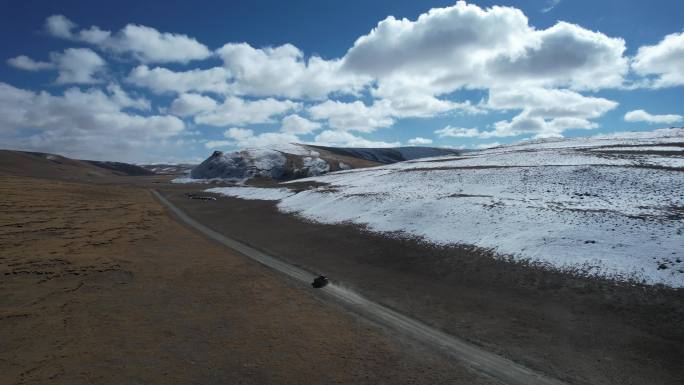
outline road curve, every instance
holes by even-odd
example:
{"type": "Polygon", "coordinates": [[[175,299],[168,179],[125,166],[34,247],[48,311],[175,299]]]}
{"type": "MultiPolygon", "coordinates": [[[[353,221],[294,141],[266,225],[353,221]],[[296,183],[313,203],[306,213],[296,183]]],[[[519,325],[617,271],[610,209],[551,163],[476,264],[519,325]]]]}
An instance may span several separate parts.
{"type": "MultiPolygon", "coordinates": [[[[515,385],[535,385],[540,384],[559,385],[565,383],[544,375],[505,358],[482,349],[465,341],[435,329],[427,325],[367,299],[356,293],[331,282],[321,290],[337,300],[356,313],[364,317],[417,340],[439,348],[451,356],[463,362],[477,370],[508,384],[515,385]]],[[[225,236],[192,219],[155,190],[152,190],[153,195],[171,211],[182,222],[218,242],[260,263],[308,285],[314,279],[316,275],[294,266],[240,242],[225,236]]]]}

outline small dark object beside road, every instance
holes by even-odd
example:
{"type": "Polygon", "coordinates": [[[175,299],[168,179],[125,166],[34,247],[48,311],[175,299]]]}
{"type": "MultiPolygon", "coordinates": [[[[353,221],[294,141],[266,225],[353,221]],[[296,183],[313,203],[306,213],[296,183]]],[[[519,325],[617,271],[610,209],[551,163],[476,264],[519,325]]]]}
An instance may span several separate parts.
{"type": "Polygon", "coordinates": [[[188,193],[187,192],[186,197],[190,199],[205,200],[210,200],[215,201],[216,199],[215,197],[209,196],[198,195],[193,193],[188,193]]]}
{"type": "Polygon", "coordinates": [[[325,286],[329,283],[329,281],[327,277],[321,275],[314,279],[314,280],[311,285],[312,285],[313,288],[321,288],[325,286]]]}

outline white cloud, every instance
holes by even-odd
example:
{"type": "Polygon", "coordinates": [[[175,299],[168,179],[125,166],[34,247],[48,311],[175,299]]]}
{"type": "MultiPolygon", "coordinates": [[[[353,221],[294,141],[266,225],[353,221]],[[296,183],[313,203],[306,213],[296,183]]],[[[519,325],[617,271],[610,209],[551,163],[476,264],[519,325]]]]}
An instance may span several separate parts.
{"type": "Polygon", "coordinates": [[[489,98],[482,106],[495,110],[520,110],[519,114],[515,116],[509,121],[504,120],[494,123],[494,130],[483,131],[473,128],[462,128],[448,126],[434,132],[439,136],[444,137],[477,138],[483,139],[497,137],[507,137],[525,134],[532,134],[538,137],[562,136],[563,132],[570,129],[592,129],[597,128],[598,124],[589,120],[603,116],[607,112],[617,107],[618,103],[604,98],[584,96],[576,92],[568,90],[533,88],[490,89],[489,98]]]}
{"type": "Polygon", "coordinates": [[[101,57],[91,50],[86,48],[70,48],[61,53],[51,53],[51,61],[57,66],[59,73],[56,83],[61,84],[77,83],[80,84],[92,84],[102,82],[94,76],[103,71],[106,66],[105,62],[101,57]]]}
{"type": "Polygon", "coordinates": [[[115,35],[101,42],[101,46],[114,52],[124,54],[130,54],[138,60],[144,63],[164,63],[173,62],[186,63],[193,60],[202,60],[211,56],[211,51],[204,45],[200,43],[195,39],[182,34],[162,33],[153,28],[140,25],[129,24],[115,35]]]}
{"type": "Polygon", "coordinates": [[[567,86],[574,89],[597,89],[621,86],[628,69],[628,60],[623,55],[625,48],[625,41],[620,38],[611,38],[602,33],[587,30],[577,25],[564,22],[559,22],[549,29],[532,32],[522,53],[503,53],[487,63],[487,71],[491,77],[491,85],[496,87],[499,83],[518,84],[524,82],[539,86],[567,86]]]}
{"type": "Polygon", "coordinates": [[[72,39],[73,37],[72,30],[78,26],[63,15],[53,15],[46,18],[45,28],[48,33],[53,36],[60,38],[67,39],[72,39]]]}
{"type": "Polygon", "coordinates": [[[520,10],[509,7],[494,7],[486,9],[460,1],[453,6],[433,9],[421,15],[414,21],[389,17],[382,21],[369,34],[359,37],[344,58],[344,68],[350,71],[374,76],[378,81],[376,96],[397,94],[399,90],[436,95],[447,93],[464,87],[477,88],[503,87],[508,85],[563,86],[579,89],[591,89],[620,86],[627,71],[627,61],[623,54],[626,45],[622,39],[609,37],[601,33],[587,30],[572,24],[561,22],[545,30],[537,30],[530,26],[526,17],[520,10]]]}
{"type": "Polygon", "coordinates": [[[316,120],[327,120],[328,125],[332,128],[348,131],[371,132],[378,128],[391,126],[395,121],[391,116],[392,112],[390,102],[386,100],[375,101],[373,105],[367,106],[359,100],[349,103],[342,102],[338,101],[328,100],[324,102],[313,106],[308,109],[309,114],[316,120]]]}
{"type": "Polygon", "coordinates": [[[273,123],[273,117],[294,110],[301,108],[301,104],[286,100],[281,101],[272,98],[249,101],[233,96],[228,96],[224,102],[211,111],[199,114],[195,118],[195,122],[199,124],[205,124],[215,126],[241,125],[267,123],[273,123]]]}
{"type": "Polygon", "coordinates": [[[547,13],[554,9],[556,6],[560,4],[561,0],[547,0],[547,6],[541,9],[542,14],[543,13],[547,13]]]}
{"type": "Polygon", "coordinates": [[[178,96],[172,103],[170,107],[169,112],[175,115],[184,117],[197,115],[199,113],[213,110],[217,105],[216,101],[210,97],[191,93],[186,93],[178,96]]]}
{"type": "Polygon", "coordinates": [[[164,140],[180,133],[184,128],[183,122],[174,116],[156,115],[143,116],[125,112],[121,110],[131,102],[122,97],[120,90],[113,86],[109,94],[97,89],[90,89],[83,91],[77,88],[69,88],[61,95],[54,95],[44,92],[35,93],[0,83],[0,136],[3,142],[17,148],[28,150],[60,153],[80,158],[109,159],[121,160],[142,158],[146,149],[153,149],[161,144],[164,140]]]}
{"type": "MultiPolygon", "coordinates": [[[[401,92],[391,95],[385,94],[382,100],[389,103],[388,113],[397,118],[414,117],[427,118],[453,111],[459,111],[468,114],[478,114],[484,112],[477,107],[472,105],[469,101],[463,102],[454,102],[450,100],[439,99],[431,95],[411,92],[407,90],[392,90],[401,92]]],[[[385,91],[389,91],[386,87],[385,91]]]]}
{"type": "Polygon", "coordinates": [[[683,120],[684,118],[683,116],[675,114],[653,115],[649,113],[642,109],[627,112],[624,117],[624,120],[630,122],[645,122],[653,124],[671,124],[679,122],[683,120]]]}
{"type": "Polygon", "coordinates": [[[576,92],[568,90],[533,88],[511,88],[507,89],[491,89],[486,107],[497,110],[523,110],[510,121],[501,121],[494,123],[495,131],[489,131],[481,132],[476,136],[481,138],[514,136],[529,133],[533,134],[539,137],[560,136],[567,129],[592,129],[599,126],[588,119],[598,118],[616,107],[619,103],[603,98],[584,96],[576,92]]]}
{"type": "Polygon", "coordinates": [[[228,140],[212,140],[204,143],[205,148],[212,150],[218,149],[220,148],[231,147],[235,145],[235,142],[228,140]]]}
{"type": "Polygon", "coordinates": [[[344,102],[331,100],[309,107],[308,111],[312,118],[318,120],[325,120],[331,128],[344,131],[371,132],[378,128],[391,127],[397,119],[412,117],[426,118],[451,111],[457,110],[469,113],[479,113],[480,109],[468,103],[458,103],[446,100],[441,100],[429,95],[419,94],[404,94],[388,99],[375,99],[371,105],[366,105],[362,101],[344,102]]]}
{"type": "Polygon", "coordinates": [[[669,34],[656,45],[640,47],[632,63],[632,68],[636,73],[646,76],[651,75],[656,76],[651,85],[657,88],[684,85],[684,32],[669,34]]]}
{"type": "Polygon", "coordinates": [[[294,134],[279,132],[267,132],[256,135],[255,136],[253,130],[234,127],[224,131],[224,136],[233,141],[230,141],[231,145],[240,148],[254,148],[271,147],[291,143],[297,143],[302,141],[294,134]]]}
{"type": "Polygon", "coordinates": [[[568,117],[562,117],[551,119],[547,119],[537,116],[536,117],[530,116],[525,112],[514,117],[511,121],[499,121],[494,124],[495,130],[493,131],[483,132],[481,138],[492,137],[506,137],[532,133],[538,138],[547,137],[560,137],[565,130],[572,129],[593,129],[599,126],[595,123],[582,118],[568,117]]]}
{"type": "Polygon", "coordinates": [[[82,30],[77,33],[72,32],[78,25],[62,15],[52,15],[46,19],[45,25],[47,32],[55,37],[94,44],[100,48],[119,54],[130,55],[139,61],[145,63],[167,63],[171,62],[186,63],[193,60],[201,60],[209,57],[213,54],[205,45],[186,35],[165,32],[163,33],[151,27],[133,24],[129,24],[115,34],[95,26],[82,30]]]}
{"type": "Polygon", "coordinates": [[[20,69],[30,71],[38,71],[42,70],[51,69],[55,67],[54,63],[46,62],[36,61],[24,55],[21,55],[7,60],[8,65],[20,69]]]}
{"type": "Polygon", "coordinates": [[[92,26],[88,29],[84,29],[79,32],[76,40],[78,40],[95,45],[101,45],[107,42],[111,35],[111,31],[102,30],[96,26],[92,26]]]}
{"type": "Polygon", "coordinates": [[[254,130],[235,127],[232,127],[224,132],[224,137],[240,141],[241,140],[245,140],[254,136],[254,130]]]}
{"type": "Polygon", "coordinates": [[[320,123],[311,121],[300,116],[295,114],[291,114],[283,118],[281,122],[281,131],[286,133],[297,134],[308,134],[320,128],[321,124],[320,123]]]}
{"type": "Polygon", "coordinates": [[[434,133],[441,137],[471,138],[486,136],[487,135],[474,128],[469,128],[453,127],[449,125],[441,129],[436,130],[434,133]]]}
{"type": "Polygon", "coordinates": [[[552,118],[564,117],[597,118],[616,107],[619,103],[603,98],[584,96],[574,91],[557,89],[529,88],[510,88],[506,89],[494,89],[490,90],[486,107],[499,110],[508,110],[525,109],[528,116],[552,118]]]}
{"type": "Polygon", "coordinates": [[[71,83],[82,84],[90,84],[102,82],[95,76],[103,72],[106,66],[106,62],[92,50],[85,48],[68,48],[63,53],[53,52],[50,55],[50,62],[44,62],[36,61],[24,55],[21,55],[7,60],[8,64],[16,68],[31,71],[35,71],[53,69],[57,69],[59,73],[56,84],[67,84],[71,83]]]}
{"type": "Polygon", "coordinates": [[[145,111],[151,110],[151,104],[149,100],[143,97],[137,98],[132,97],[126,92],[122,89],[120,85],[115,83],[111,83],[106,88],[110,95],[110,100],[122,108],[130,108],[145,111]]]}
{"type": "Polygon", "coordinates": [[[315,144],[327,146],[354,147],[363,147],[370,148],[374,147],[378,148],[383,147],[396,147],[402,144],[399,142],[395,142],[373,141],[354,135],[348,132],[327,130],[317,135],[314,140],[315,144]]]}
{"type": "Polygon", "coordinates": [[[416,137],[409,140],[408,139],[408,144],[413,145],[424,145],[431,144],[434,142],[430,139],[421,137],[416,137]]]}
{"type": "Polygon", "coordinates": [[[165,68],[157,67],[151,69],[145,65],[140,65],[131,70],[127,78],[128,82],[135,85],[148,88],[155,93],[160,94],[164,93],[209,92],[221,94],[228,92],[228,80],[230,76],[229,72],[225,69],[221,67],[216,67],[208,69],[195,69],[179,72],[175,72],[165,68]]]}
{"type": "Polygon", "coordinates": [[[289,98],[325,99],[328,94],[338,92],[353,94],[361,90],[364,84],[370,81],[369,77],[340,71],[341,64],[340,60],[327,61],[315,55],[305,60],[303,51],[290,44],[280,46],[257,49],[245,43],[229,43],[217,50],[217,54],[223,59],[224,65],[233,76],[231,87],[235,95],[268,96],[277,96],[289,98]]]}

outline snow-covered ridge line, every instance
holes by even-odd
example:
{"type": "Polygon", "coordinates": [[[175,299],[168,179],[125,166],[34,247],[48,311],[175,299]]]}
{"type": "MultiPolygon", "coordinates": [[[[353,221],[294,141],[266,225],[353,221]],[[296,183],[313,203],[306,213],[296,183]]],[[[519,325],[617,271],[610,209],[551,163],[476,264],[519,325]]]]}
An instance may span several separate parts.
{"type": "Polygon", "coordinates": [[[366,149],[325,147],[300,144],[283,144],[266,148],[246,149],[229,153],[216,151],[207,159],[199,165],[192,169],[189,177],[175,179],[173,183],[206,183],[212,181],[218,181],[238,183],[244,182],[252,178],[268,178],[278,180],[288,180],[321,175],[333,171],[346,170],[359,167],[367,167],[385,163],[391,163],[403,160],[438,154],[454,154],[458,151],[449,149],[411,147],[366,149]]]}
{"type": "Polygon", "coordinates": [[[296,192],[283,189],[215,189],[211,192],[248,199],[263,199],[277,201],[279,210],[323,223],[356,223],[376,232],[398,232],[440,245],[465,244],[479,246],[518,260],[531,260],[563,271],[580,271],[584,274],[684,288],[684,192],[684,172],[680,169],[684,156],[678,154],[662,154],[605,153],[593,150],[608,146],[631,146],[635,143],[663,146],[669,143],[684,143],[684,129],[652,134],[632,134],[625,138],[598,139],[584,138],[547,141],[502,147],[448,157],[398,163],[375,168],[352,170],[303,179],[327,184],[323,187],[296,192]]]}

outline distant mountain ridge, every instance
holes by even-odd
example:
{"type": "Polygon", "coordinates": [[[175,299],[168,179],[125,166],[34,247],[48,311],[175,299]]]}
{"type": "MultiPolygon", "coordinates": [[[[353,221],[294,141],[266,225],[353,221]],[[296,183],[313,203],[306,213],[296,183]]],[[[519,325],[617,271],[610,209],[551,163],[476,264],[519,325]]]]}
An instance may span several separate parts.
{"type": "Polygon", "coordinates": [[[74,159],[55,154],[9,150],[0,150],[0,173],[23,176],[43,177],[53,179],[69,179],[98,178],[116,176],[147,176],[154,175],[154,172],[133,164],[118,162],[95,161],[74,159]]]}
{"type": "Polygon", "coordinates": [[[444,148],[426,147],[413,147],[409,146],[405,147],[383,148],[364,148],[342,147],[332,147],[309,145],[307,147],[328,151],[336,154],[368,160],[384,164],[390,164],[408,160],[412,160],[422,158],[453,155],[461,154],[465,150],[460,150],[444,148]]]}
{"type": "Polygon", "coordinates": [[[278,180],[289,180],[320,175],[335,171],[376,166],[420,158],[461,154],[461,150],[423,147],[371,148],[342,148],[297,144],[288,144],[268,148],[248,149],[227,153],[217,151],[190,172],[191,179],[219,179],[237,182],[255,178],[268,178],[278,180]]]}

